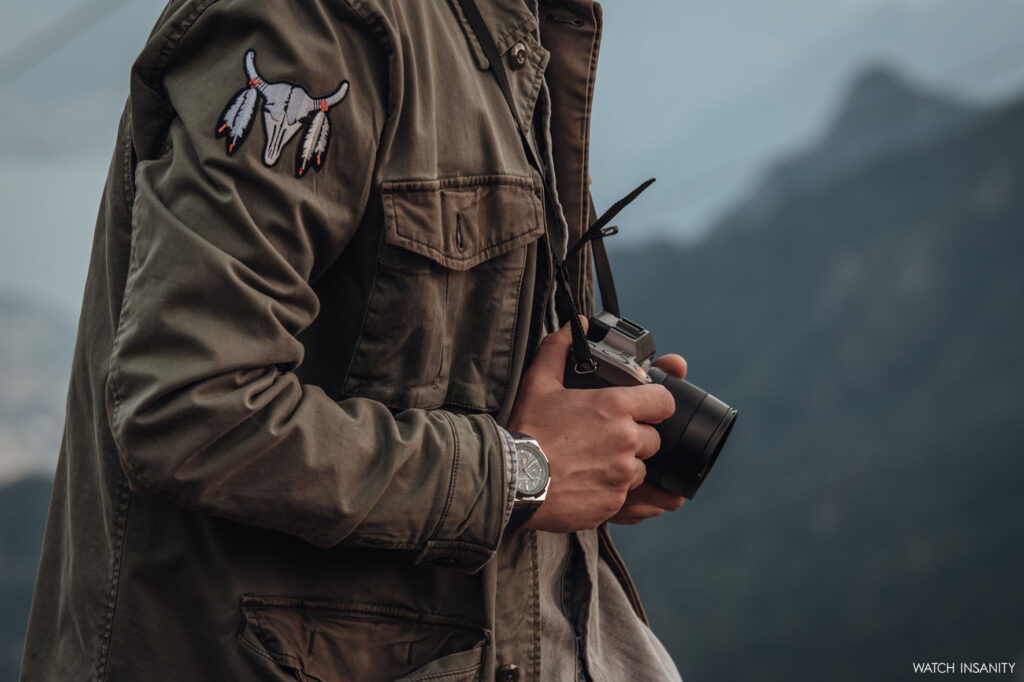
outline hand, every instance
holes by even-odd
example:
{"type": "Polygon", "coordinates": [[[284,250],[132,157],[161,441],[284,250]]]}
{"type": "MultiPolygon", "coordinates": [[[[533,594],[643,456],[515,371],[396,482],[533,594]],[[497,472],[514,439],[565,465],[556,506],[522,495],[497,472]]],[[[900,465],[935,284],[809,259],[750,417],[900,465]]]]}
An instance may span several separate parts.
{"type": "MultiPolygon", "coordinates": [[[[685,498],[673,495],[662,489],[648,483],[644,483],[628,493],[626,500],[622,507],[609,521],[613,523],[628,525],[634,525],[649,518],[659,516],[665,511],[676,511],[683,505],[685,498]]],[[[671,354],[659,358],[653,364],[666,372],[684,380],[687,370],[687,363],[680,355],[671,354]]]]}
{"type": "Polygon", "coordinates": [[[660,448],[660,436],[650,424],[662,421],[674,412],[674,401],[666,388],[656,384],[595,389],[566,389],[562,383],[566,360],[571,341],[571,329],[567,326],[546,337],[523,377],[509,423],[509,430],[528,434],[539,442],[549,461],[551,478],[546,500],[524,527],[554,532],[566,532],[595,528],[622,509],[628,491],[642,484],[646,471],[642,460],[654,454],[660,448]]]}

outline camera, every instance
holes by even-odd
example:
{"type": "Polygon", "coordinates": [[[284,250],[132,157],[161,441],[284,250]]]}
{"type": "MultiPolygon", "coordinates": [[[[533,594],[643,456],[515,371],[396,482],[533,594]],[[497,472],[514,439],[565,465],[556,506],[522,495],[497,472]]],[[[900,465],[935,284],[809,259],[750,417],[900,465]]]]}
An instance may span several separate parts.
{"type": "Polygon", "coordinates": [[[692,499],[706,479],[732,429],[738,411],[696,386],[650,365],[656,349],[649,330],[631,321],[605,311],[589,319],[587,339],[593,362],[588,364],[581,362],[570,349],[564,375],[564,385],[568,388],[596,388],[657,383],[664,385],[673,396],[676,408],[672,416],[655,426],[661,438],[661,447],[655,455],[645,460],[648,482],[672,493],[692,499]]]}

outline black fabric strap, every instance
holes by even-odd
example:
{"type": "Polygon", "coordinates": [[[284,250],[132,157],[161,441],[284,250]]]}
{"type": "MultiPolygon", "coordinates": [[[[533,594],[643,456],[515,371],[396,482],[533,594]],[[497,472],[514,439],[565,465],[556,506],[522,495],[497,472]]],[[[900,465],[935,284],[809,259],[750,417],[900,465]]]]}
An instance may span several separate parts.
{"type": "Polygon", "coordinates": [[[584,246],[587,241],[612,236],[618,232],[618,228],[614,226],[606,227],[613,218],[655,182],[656,178],[650,178],[637,187],[624,197],[616,202],[591,224],[588,229],[575,244],[569,249],[568,254],[574,253],[584,246]]]}
{"type": "Polygon", "coordinates": [[[617,214],[633,201],[656,180],[652,178],[643,183],[613,205],[601,215],[568,251],[569,256],[581,249],[588,242],[592,242],[594,262],[604,310],[621,318],[618,301],[610,264],[603,241],[603,237],[612,236],[618,232],[618,227],[607,225],[617,214]]]}
{"type": "Polygon", "coordinates": [[[592,239],[592,250],[601,299],[603,309],[617,317],[621,317],[617,295],[606,249],[602,237],[592,239]]]}
{"type": "MultiPolygon", "coordinates": [[[[493,38],[473,0],[458,0],[461,8],[489,62],[491,70],[505,99],[516,125],[528,161],[536,168],[544,183],[546,227],[551,245],[550,227],[557,219],[554,206],[554,194],[548,173],[536,154],[525,127],[520,119],[512,94],[506,70],[493,38]]],[[[552,253],[557,280],[555,288],[555,302],[570,325],[573,338],[573,349],[577,364],[577,370],[592,371],[596,366],[590,351],[575,302],[572,297],[568,275],[564,261],[556,254],[552,253]]]]}

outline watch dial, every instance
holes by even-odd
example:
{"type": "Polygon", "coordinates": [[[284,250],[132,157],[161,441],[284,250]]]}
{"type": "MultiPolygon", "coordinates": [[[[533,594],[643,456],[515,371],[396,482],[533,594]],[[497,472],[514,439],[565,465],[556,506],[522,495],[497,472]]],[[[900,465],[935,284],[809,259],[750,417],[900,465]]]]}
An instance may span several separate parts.
{"type": "Polygon", "coordinates": [[[549,479],[549,469],[546,461],[531,443],[517,443],[518,475],[517,488],[520,493],[527,495],[536,495],[543,491],[549,479]]]}

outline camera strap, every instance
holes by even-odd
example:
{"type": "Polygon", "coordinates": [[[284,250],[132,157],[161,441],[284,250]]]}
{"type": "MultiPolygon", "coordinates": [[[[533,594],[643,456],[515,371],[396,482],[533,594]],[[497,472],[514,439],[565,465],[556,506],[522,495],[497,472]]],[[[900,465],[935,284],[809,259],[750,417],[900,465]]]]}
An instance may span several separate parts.
{"type": "MultiPolygon", "coordinates": [[[[540,174],[544,186],[545,224],[550,243],[550,226],[557,221],[554,204],[554,195],[549,174],[536,155],[525,127],[520,119],[512,94],[507,73],[494,40],[473,0],[459,0],[459,4],[489,63],[491,70],[508,106],[517,128],[521,142],[529,162],[540,174]]],[[[567,318],[571,328],[577,373],[588,373],[596,370],[596,362],[593,358],[579,317],[578,308],[573,298],[565,261],[552,252],[552,257],[556,276],[555,295],[556,306],[561,308],[561,315],[567,318]]]]}
{"type": "Polygon", "coordinates": [[[607,226],[613,218],[652,184],[656,181],[650,178],[614,204],[602,214],[567,252],[567,258],[581,249],[591,241],[594,262],[604,310],[621,318],[617,296],[609,260],[603,239],[618,233],[618,226],[607,226]]]}

